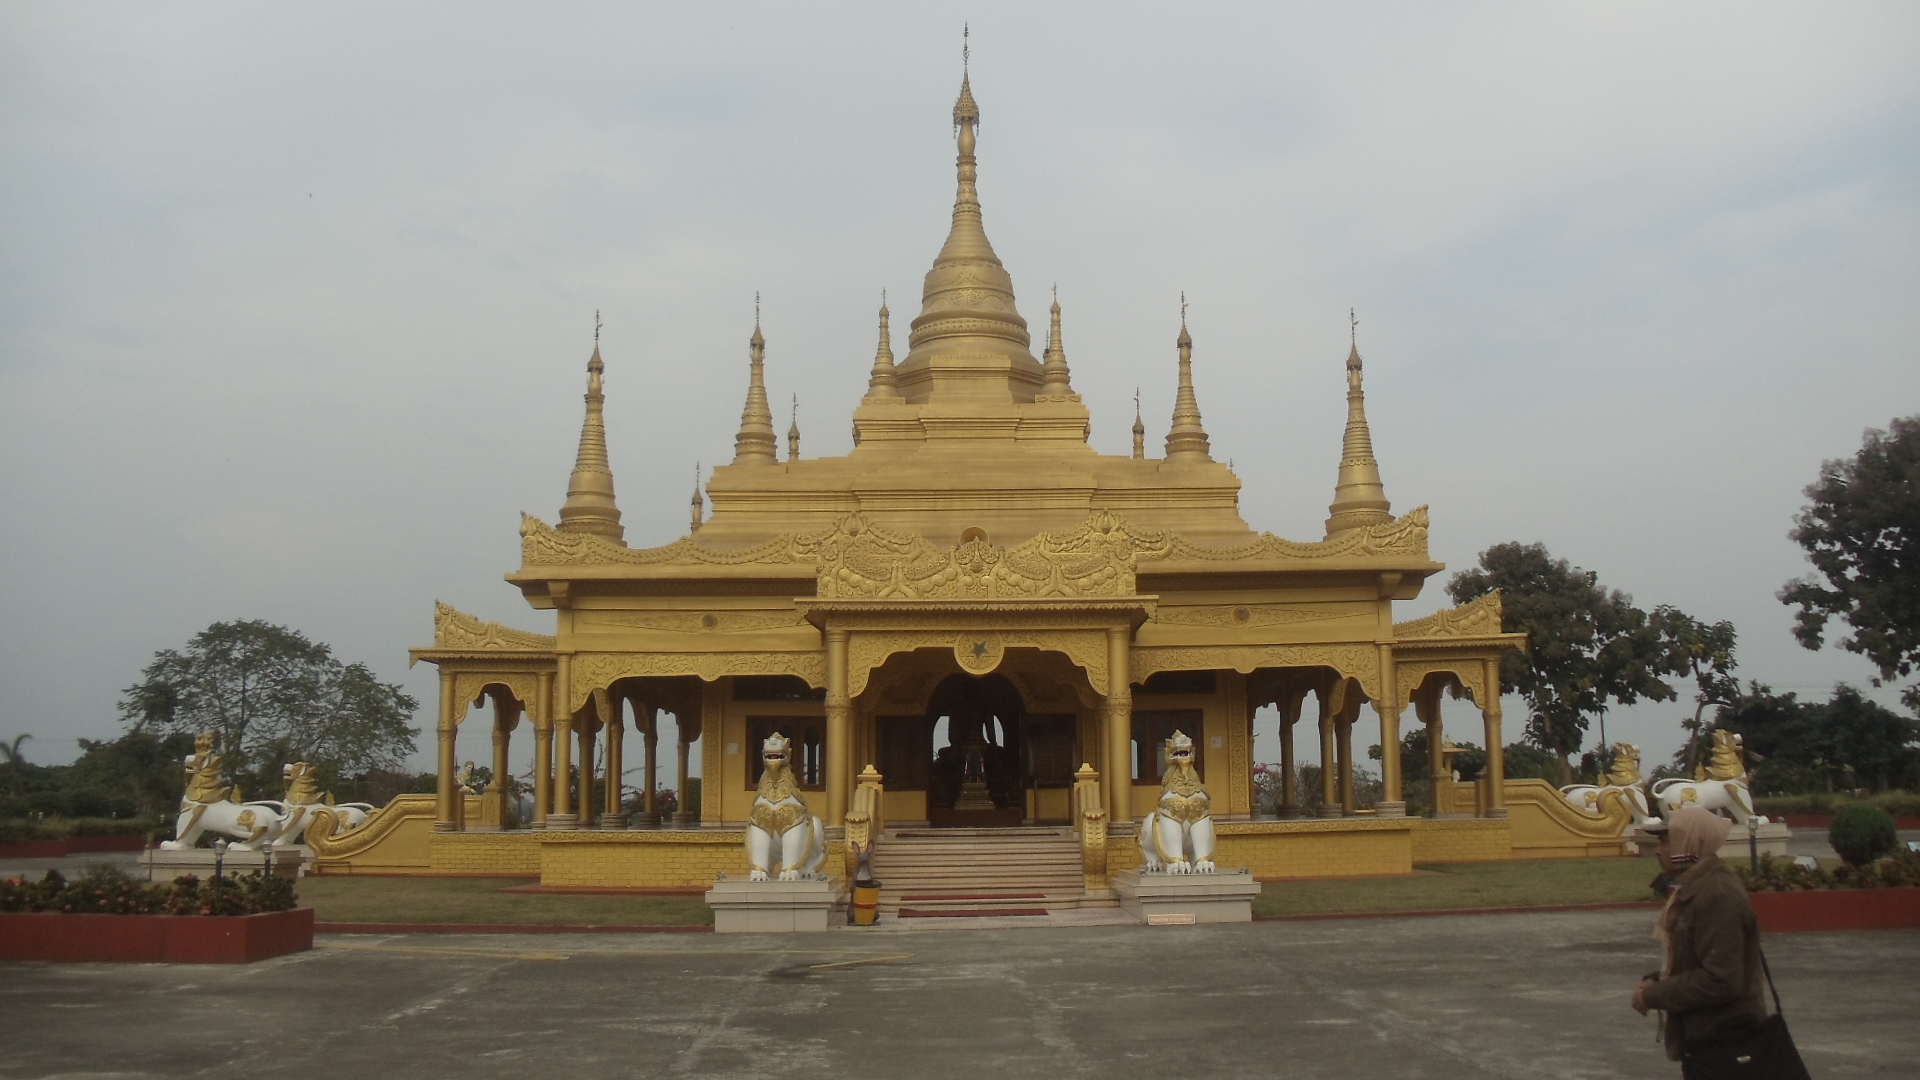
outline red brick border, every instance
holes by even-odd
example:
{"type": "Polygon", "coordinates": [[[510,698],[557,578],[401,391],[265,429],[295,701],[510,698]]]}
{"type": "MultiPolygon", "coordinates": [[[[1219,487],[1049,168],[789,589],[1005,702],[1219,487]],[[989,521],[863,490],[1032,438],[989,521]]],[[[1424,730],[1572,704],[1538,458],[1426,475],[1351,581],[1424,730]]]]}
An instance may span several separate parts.
{"type": "Polygon", "coordinates": [[[313,931],[318,934],[547,934],[570,933],[711,933],[714,929],[709,925],[667,926],[625,925],[503,924],[409,923],[352,922],[315,922],[313,931]]]}

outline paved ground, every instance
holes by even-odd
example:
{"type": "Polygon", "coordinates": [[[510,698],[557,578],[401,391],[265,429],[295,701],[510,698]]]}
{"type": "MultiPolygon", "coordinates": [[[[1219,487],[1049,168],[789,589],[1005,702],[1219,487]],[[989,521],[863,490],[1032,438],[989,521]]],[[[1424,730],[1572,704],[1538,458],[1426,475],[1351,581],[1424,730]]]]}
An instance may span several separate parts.
{"type": "MultiPolygon", "coordinates": [[[[814,937],[663,935],[327,937],[315,952],[241,968],[0,964],[0,1077],[279,1077],[365,1080],[552,1076],[595,1077],[995,1078],[1117,1076],[1448,1078],[1677,1077],[1654,1045],[1654,1024],[1625,1005],[1634,980],[1657,963],[1648,910],[1262,923],[1225,927],[1098,927],[880,935],[845,928],[814,937]]],[[[1910,1077],[1920,1050],[1920,930],[1771,936],[1767,943],[1794,1030],[1817,1077],[1910,1077]]]]}

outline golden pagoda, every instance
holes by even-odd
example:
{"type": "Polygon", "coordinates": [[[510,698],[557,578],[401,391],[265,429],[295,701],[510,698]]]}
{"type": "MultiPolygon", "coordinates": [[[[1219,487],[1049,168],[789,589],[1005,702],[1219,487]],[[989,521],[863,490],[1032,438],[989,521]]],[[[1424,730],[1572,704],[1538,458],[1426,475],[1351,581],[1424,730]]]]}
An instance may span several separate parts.
{"type": "MultiPolygon", "coordinates": [[[[1192,736],[1225,854],[1274,875],[1406,870],[1427,824],[1477,827],[1443,834],[1453,850],[1500,858],[1527,843],[1510,832],[1500,756],[1499,657],[1525,639],[1502,632],[1498,596],[1411,622],[1394,622],[1394,602],[1413,600],[1442,565],[1429,558],[1426,507],[1393,517],[1370,441],[1357,340],[1345,362],[1348,418],[1324,537],[1302,543],[1253,530],[1239,513],[1240,478],[1212,457],[1198,399],[1206,368],[1182,308],[1169,365],[1177,396],[1161,457],[1149,457],[1137,409],[1131,456],[1100,454],[1088,442],[1091,415],[1073,385],[1056,293],[1041,354],[984,226],[976,154],[980,111],[965,75],[955,107],[957,186],[949,234],[927,273],[903,358],[896,360],[884,301],[867,392],[852,413],[855,448],[843,456],[800,457],[797,415],[782,459],[763,374],[779,358],[755,317],[734,456],[694,489],[689,535],[659,548],[626,547],[607,457],[601,351],[591,355],[580,451],[557,526],[523,514],[521,567],[506,576],[533,608],[555,613],[551,637],[486,624],[441,605],[434,647],[413,652],[441,670],[440,792],[433,805],[433,866],[531,867],[557,883],[698,884],[731,865],[759,782],[760,744],[776,731],[791,741],[793,773],[833,840],[947,826],[1071,828],[1086,841],[1125,834],[1158,796],[1165,743],[1176,730],[1192,736]],[[509,739],[528,715],[536,752],[533,812],[521,840],[490,831],[507,818],[498,789],[466,797],[455,788],[456,738],[470,706],[492,700],[495,776],[505,774],[509,739]],[[678,793],[697,753],[702,794],[671,829],[654,829],[655,717],[664,710],[678,717],[678,793]],[[1440,700],[1447,691],[1478,703],[1491,760],[1477,783],[1454,782],[1441,749],[1440,700]],[[1417,823],[1404,817],[1400,718],[1410,703],[1431,731],[1435,816],[1458,820],[1417,823]],[[1276,815],[1258,813],[1251,756],[1254,712],[1278,709],[1286,782],[1276,815]],[[1364,704],[1378,716],[1381,794],[1370,808],[1354,804],[1352,730],[1364,704]],[[1294,730],[1309,694],[1316,699],[1323,791],[1294,791],[1294,730]],[[622,801],[627,727],[646,739],[641,801],[622,801]]],[[[1090,887],[1108,870],[1087,855],[1090,887]]]]}

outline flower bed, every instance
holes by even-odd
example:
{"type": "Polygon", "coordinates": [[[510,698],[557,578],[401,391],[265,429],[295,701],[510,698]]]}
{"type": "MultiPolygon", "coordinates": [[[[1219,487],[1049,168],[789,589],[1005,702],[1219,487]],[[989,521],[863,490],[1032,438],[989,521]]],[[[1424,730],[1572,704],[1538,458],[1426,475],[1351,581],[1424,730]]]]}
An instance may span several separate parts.
{"type": "Polygon", "coordinates": [[[1844,865],[1831,869],[1805,867],[1771,855],[1763,856],[1756,868],[1734,867],[1746,885],[1762,931],[1772,932],[1909,927],[1920,926],[1920,855],[1902,851],[1891,857],[1860,866],[1844,865]]]}
{"type": "Polygon", "coordinates": [[[71,914],[50,912],[0,912],[0,959],[71,962],[246,963],[312,948],[314,928],[313,909],[299,909],[240,916],[71,914]]]}
{"type": "Polygon", "coordinates": [[[1875,889],[1837,889],[1801,892],[1757,892],[1750,895],[1761,931],[1774,932],[1920,927],[1920,888],[1879,888],[1875,889]]]}
{"type": "Polygon", "coordinates": [[[113,867],[102,867],[70,882],[53,870],[39,882],[0,880],[0,959],[58,961],[117,961],[199,963],[241,963],[312,948],[313,910],[296,908],[292,881],[277,876],[221,877],[202,882],[189,875],[166,885],[139,882],[113,867]]]}

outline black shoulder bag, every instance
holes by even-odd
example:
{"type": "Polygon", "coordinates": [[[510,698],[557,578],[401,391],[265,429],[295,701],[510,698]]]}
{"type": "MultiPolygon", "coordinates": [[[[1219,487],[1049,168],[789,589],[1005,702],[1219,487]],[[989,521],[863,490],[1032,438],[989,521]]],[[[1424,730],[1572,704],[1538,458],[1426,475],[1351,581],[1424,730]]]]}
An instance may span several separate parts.
{"type": "Polygon", "coordinates": [[[1811,1080],[1787,1028],[1764,952],[1760,951],[1763,968],[1774,1005],[1774,1012],[1741,1031],[1727,1034],[1698,1049],[1682,1052],[1683,1080],[1811,1080]]]}

